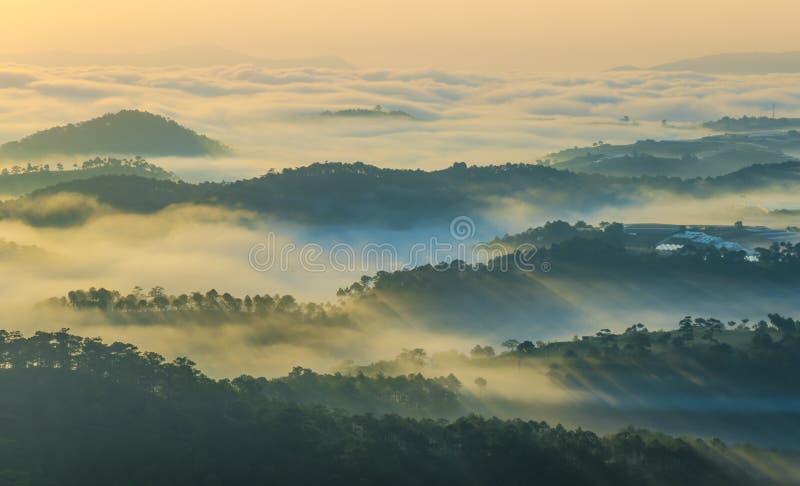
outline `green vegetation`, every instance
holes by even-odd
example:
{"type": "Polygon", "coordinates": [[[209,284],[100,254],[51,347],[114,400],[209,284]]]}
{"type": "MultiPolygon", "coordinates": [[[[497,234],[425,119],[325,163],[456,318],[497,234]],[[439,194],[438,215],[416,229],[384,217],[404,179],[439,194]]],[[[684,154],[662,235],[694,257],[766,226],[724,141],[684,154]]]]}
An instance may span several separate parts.
{"type": "Polygon", "coordinates": [[[86,160],[81,165],[73,164],[71,169],[65,167],[63,163],[49,164],[29,164],[25,166],[15,165],[9,168],[5,168],[0,171],[0,194],[19,196],[49,186],[69,181],[86,179],[106,175],[129,175],[160,180],[178,180],[175,175],[137,156],[132,159],[103,158],[97,157],[91,160],[86,160]]]}
{"type": "Polygon", "coordinates": [[[593,336],[583,336],[579,341],[546,343],[539,341],[510,339],[503,344],[510,350],[493,359],[541,358],[553,362],[552,358],[565,358],[551,365],[551,376],[573,388],[589,387],[615,393],[625,392],[643,395],[654,392],[663,394],[690,391],[699,396],[722,392],[745,395],[749,391],[770,394],[776,398],[797,395],[800,382],[796,374],[783,371],[800,366],[800,322],[775,314],[769,314],[769,320],[752,323],[747,319],[726,322],[713,318],[694,318],[687,316],[680,321],[678,329],[670,331],[650,331],[641,322],[631,326],[620,334],[603,328],[593,336]]]}
{"type": "Polygon", "coordinates": [[[575,238],[590,238],[594,239],[607,238],[611,234],[617,235],[617,239],[627,239],[627,235],[621,234],[623,229],[619,223],[613,223],[607,234],[601,230],[607,228],[607,223],[595,228],[583,221],[578,221],[573,225],[561,220],[547,222],[542,226],[528,229],[520,233],[511,235],[507,234],[502,237],[496,237],[490,244],[510,251],[530,243],[538,248],[545,248],[561,242],[575,238]]]}
{"type": "Polygon", "coordinates": [[[641,140],[632,144],[614,145],[599,141],[590,146],[567,149],[547,155],[540,163],[578,172],[616,176],[661,176],[689,178],[694,177],[716,177],[746,168],[756,163],[764,165],[781,163],[795,158],[787,154],[800,148],[800,133],[794,130],[779,134],[752,134],[720,135],[688,140],[641,140]]]}
{"type": "Polygon", "coordinates": [[[203,293],[197,291],[176,296],[167,294],[164,288],[156,286],[147,292],[138,287],[124,295],[117,291],[93,287],[87,290],[71,290],[65,297],[51,298],[44,304],[57,307],[67,307],[77,310],[99,310],[119,321],[130,323],[146,323],[185,320],[196,322],[221,323],[232,321],[243,321],[278,319],[291,322],[295,325],[308,324],[316,326],[353,326],[352,322],[340,307],[329,304],[301,303],[290,295],[248,295],[243,298],[236,297],[226,292],[221,294],[214,289],[203,293]]]}
{"type": "Polygon", "coordinates": [[[16,332],[0,331],[0,414],[6,420],[0,436],[0,477],[5,485],[81,484],[250,484],[267,480],[273,484],[528,484],[533,481],[549,484],[667,484],[696,485],[771,483],[734,450],[718,442],[688,441],[631,429],[604,437],[580,429],[572,431],[533,421],[486,419],[471,415],[451,422],[396,416],[351,415],[347,410],[337,411],[290,401],[298,395],[344,396],[338,387],[379,401],[384,392],[409,397],[403,390],[439,390],[434,394],[423,392],[420,399],[438,401],[450,393],[434,381],[410,378],[395,381],[369,378],[325,377],[297,368],[286,379],[268,380],[243,377],[232,380],[213,380],[203,375],[187,357],[171,361],[124,343],[103,344],[98,338],[80,338],[63,330],[55,333],[39,332],[27,339],[16,332]]]}
{"type": "Polygon", "coordinates": [[[602,394],[620,399],[634,397],[643,404],[651,397],[690,397],[712,399],[718,396],[783,400],[800,396],[800,379],[796,374],[784,372],[800,365],[800,321],[770,313],[767,320],[752,322],[748,319],[725,322],[715,318],[684,317],[673,330],[650,330],[640,322],[616,333],[606,328],[591,335],[578,336],[568,341],[545,341],[528,336],[505,339],[500,345],[504,350],[491,345],[476,345],[467,355],[450,351],[429,357],[424,349],[406,350],[393,360],[380,361],[366,365],[349,364],[340,369],[350,374],[378,376],[428,371],[429,363],[435,361],[457,367],[464,364],[478,366],[483,370],[496,369],[545,368],[550,379],[569,389],[602,394]]]}
{"type": "Polygon", "coordinates": [[[454,375],[429,379],[420,374],[397,374],[393,376],[379,375],[368,377],[363,374],[346,375],[340,374],[319,374],[309,369],[296,366],[286,377],[271,379],[242,376],[232,382],[237,389],[251,400],[269,400],[275,402],[320,405],[350,413],[369,413],[386,414],[391,413],[420,418],[457,418],[466,414],[467,409],[462,400],[462,385],[454,375]]]}
{"type": "Polygon", "coordinates": [[[176,122],[161,116],[138,110],[124,110],[114,114],[108,114],[87,121],[52,128],[35,133],[20,140],[6,143],[0,146],[0,159],[22,160],[61,155],[105,155],[120,154],[162,156],[212,156],[226,154],[231,150],[221,143],[183,127],[176,122]]]}
{"type": "MultiPolygon", "coordinates": [[[[709,175],[709,168],[701,165],[699,159],[692,155],[685,155],[679,158],[661,157],[645,154],[636,153],[611,156],[602,156],[588,151],[586,154],[573,158],[558,167],[581,172],[602,174],[616,176],[634,176],[641,175],[686,177],[704,175],[709,175]]],[[[764,154],[760,153],[754,157],[749,153],[745,157],[751,160],[764,160],[764,154]]],[[[786,158],[779,156],[769,156],[776,161],[782,161],[786,158]]],[[[733,167],[727,166],[721,171],[730,171],[733,167]]]]}
{"type": "MultiPolygon", "coordinates": [[[[567,211],[595,211],[603,207],[639,204],[650,201],[654,192],[664,192],[679,196],[705,198],[753,190],[794,188],[800,181],[800,162],[786,162],[781,164],[755,165],[727,175],[714,178],[685,180],[665,177],[646,177],[632,178],[576,173],[539,165],[513,164],[480,167],[457,163],[447,169],[435,171],[384,169],[365,164],[319,163],[304,167],[269,173],[261,177],[229,183],[209,183],[193,184],[128,176],[106,176],[63,183],[34,192],[27,201],[34,205],[38,198],[64,193],[85,195],[118,210],[144,213],[157,211],[172,204],[185,203],[206,204],[247,209],[296,221],[318,224],[352,224],[405,227],[424,221],[448,222],[455,216],[486,211],[487,201],[511,199],[519,203],[567,211]]],[[[6,217],[26,217],[15,213],[13,201],[0,208],[0,214],[6,217]]]]}
{"type": "MultiPolygon", "coordinates": [[[[800,243],[774,243],[768,248],[757,248],[759,261],[748,260],[745,252],[717,248],[713,246],[688,244],[679,250],[666,253],[640,247],[636,236],[624,232],[622,223],[605,224],[602,231],[580,222],[574,226],[559,220],[519,234],[497,239],[488,246],[512,251],[487,262],[470,264],[458,260],[390,272],[382,271],[373,276],[365,276],[359,281],[339,291],[340,295],[367,296],[384,291],[410,291],[435,288],[443,292],[450,284],[460,287],[459,283],[484,281],[490,287],[489,281],[530,282],[524,274],[534,273],[546,262],[556,263],[560,274],[569,273],[581,278],[613,272],[619,276],[682,276],[724,275],[754,279],[781,279],[795,282],[800,268],[800,243]],[[530,249],[522,245],[527,243],[540,246],[530,249]],[[512,250],[520,245],[522,250],[512,250]]],[[[539,275],[548,273],[539,270],[539,275]]]]}
{"type": "Polygon", "coordinates": [[[429,373],[452,369],[474,378],[478,400],[469,402],[473,410],[491,410],[504,416],[533,416],[610,431],[633,424],[663,432],[679,432],[796,450],[800,424],[800,382],[793,371],[798,365],[800,323],[772,313],[767,321],[750,321],[746,318],[727,322],[712,318],[683,317],[675,330],[653,330],[638,322],[618,332],[605,329],[568,340],[543,341],[541,333],[519,330],[488,345],[478,344],[468,354],[450,350],[428,354],[422,349],[405,351],[394,360],[383,360],[363,365],[349,364],[338,369],[346,373],[379,376],[386,374],[429,373]],[[525,393],[540,391],[545,396],[555,390],[561,398],[551,403],[541,402],[525,393]]]}
{"type": "Polygon", "coordinates": [[[763,116],[759,117],[752,117],[744,116],[740,118],[732,118],[727,116],[717,120],[704,123],[705,127],[718,131],[733,132],[744,132],[764,130],[780,130],[800,128],[800,118],[776,118],[763,116]]]}
{"type": "Polygon", "coordinates": [[[137,213],[153,213],[174,204],[197,202],[198,197],[210,184],[193,185],[178,181],[167,179],[144,177],[137,175],[103,175],[84,179],[80,178],[39,189],[26,196],[0,203],[0,219],[19,219],[33,226],[54,227],[68,227],[82,224],[91,218],[110,209],[119,211],[137,213]]]}
{"type": "Polygon", "coordinates": [[[573,225],[554,221],[546,226],[496,240],[487,246],[503,255],[471,264],[458,260],[394,271],[380,271],[339,290],[338,295],[383,315],[399,315],[401,322],[420,322],[434,329],[502,333],[525,327],[547,335],[583,332],[598,312],[608,319],[639,313],[674,315],[676,308],[702,309],[707,312],[743,315],[763,314],[777,310],[788,313],[799,312],[795,297],[800,285],[800,244],[778,243],[756,250],[759,260],[754,262],[746,252],[688,243],[682,248],[671,252],[655,251],[657,239],[628,234],[618,222],[594,228],[584,223],[573,225]]]}
{"type": "MultiPolygon", "coordinates": [[[[769,268],[776,273],[786,273],[794,271],[800,263],[800,245],[785,241],[777,241],[758,237],[758,230],[766,230],[772,238],[776,233],[763,227],[753,228],[746,227],[739,222],[729,226],[699,226],[644,224],[630,225],[602,222],[596,227],[579,220],[574,225],[558,220],[516,234],[497,237],[488,244],[492,248],[500,248],[509,253],[528,244],[544,250],[560,244],[566,244],[557,247],[556,251],[568,251],[563,256],[585,261],[586,257],[580,254],[581,247],[590,253],[589,246],[595,246],[600,256],[605,257],[604,251],[614,250],[614,256],[620,257],[620,251],[631,259],[630,264],[651,263],[665,261],[670,265],[686,266],[681,261],[691,265],[699,265],[698,269],[703,272],[705,267],[721,264],[731,269],[742,268],[743,263],[752,268],[769,268]],[[757,246],[753,252],[758,260],[747,259],[748,253],[724,247],[718,248],[712,245],[674,237],[687,231],[704,233],[728,242],[742,240],[768,246],[764,247],[757,246]],[[657,249],[658,245],[666,241],[679,243],[684,247],[670,252],[662,252],[657,249]],[[570,240],[584,240],[579,243],[570,240]]],[[[796,228],[788,227],[784,235],[790,239],[796,228]]],[[[550,252],[541,253],[542,258],[554,258],[550,252]]],[[[606,259],[598,259],[596,266],[604,266],[606,259]]]]}
{"type": "Polygon", "coordinates": [[[334,118],[368,118],[391,119],[398,119],[415,120],[415,117],[404,111],[399,110],[385,111],[379,104],[372,109],[354,108],[356,109],[346,109],[334,111],[327,110],[319,114],[320,116],[334,118]]]}

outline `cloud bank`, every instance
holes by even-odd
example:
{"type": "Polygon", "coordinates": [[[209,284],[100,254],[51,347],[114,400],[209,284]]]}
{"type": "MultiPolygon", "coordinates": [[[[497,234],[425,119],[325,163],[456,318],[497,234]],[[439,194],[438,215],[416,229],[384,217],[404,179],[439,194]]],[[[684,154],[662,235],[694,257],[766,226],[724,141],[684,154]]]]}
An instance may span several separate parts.
{"type": "Polygon", "coordinates": [[[125,108],[139,108],[163,114],[239,149],[237,158],[220,161],[167,161],[163,163],[191,178],[230,178],[260,174],[269,168],[301,165],[320,160],[363,161],[383,166],[431,168],[444,167],[460,160],[476,164],[534,161],[551,151],[601,140],[619,144],[643,138],[688,138],[707,134],[698,123],[726,115],[763,115],[769,113],[774,103],[780,115],[800,114],[800,75],[726,76],[638,71],[622,71],[576,75],[516,73],[479,74],[433,70],[392,70],[272,69],[250,65],[185,68],[110,67],[56,68],[7,65],[0,67],[0,143],[55,125],[78,121],[125,108]],[[372,107],[379,104],[388,109],[406,111],[420,120],[415,122],[365,119],[322,119],[314,115],[325,110],[372,107]],[[632,121],[620,122],[625,115],[632,121]]]}

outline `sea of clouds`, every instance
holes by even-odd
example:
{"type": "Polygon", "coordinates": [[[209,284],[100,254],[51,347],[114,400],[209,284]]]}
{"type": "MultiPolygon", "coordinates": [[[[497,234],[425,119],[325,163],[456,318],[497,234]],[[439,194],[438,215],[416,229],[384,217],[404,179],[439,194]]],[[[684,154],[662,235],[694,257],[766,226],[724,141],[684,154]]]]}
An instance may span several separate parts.
{"type": "MultiPolygon", "coordinates": [[[[800,75],[724,76],[637,71],[572,74],[500,73],[462,73],[437,71],[294,69],[269,69],[245,65],[201,68],[85,67],[54,68],[0,65],[0,143],[17,139],[36,131],[125,109],[141,109],[164,115],[235,147],[235,156],[218,159],[152,159],[188,180],[227,180],[263,174],[266,170],[327,160],[362,161],[386,167],[443,168],[457,161],[479,164],[536,161],[552,151],[602,140],[615,144],[645,138],[691,138],[708,134],[700,122],[725,116],[766,115],[774,103],[780,115],[800,114],[800,75]],[[317,115],[324,110],[371,107],[380,104],[387,110],[404,110],[418,120],[334,119],[317,115]]],[[[341,334],[332,349],[318,350],[313,343],[253,343],[241,326],[225,329],[226,345],[220,350],[220,330],[199,331],[194,327],[162,329],[110,326],[67,313],[47,316],[30,312],[32,305],[48,297],[62,295],[71,289],[103,286],[127,292],[134,284],[147,288],[160,284],[175,293],[214,288],[235,293],[291,293],[304,300],[335,300],[335,290],[359,278],[359,272],[350,273],[260,272],[253,270],[247,257],[254,244],[263,241],[267,231],[275,231],[281,244],[342,240],[357,245],[372,242],[406,245],[448,228],[420,228],[406,234],[342,229],[334,234],[317,234],[312,229],[269,223],[239,211],[179,206],[151,216],[117,214],[108,210],[79,228],[37,228],[15,221],[0,221],[0,238],[32,247],[30,256],[0,258],[0,274],[14,276],[0,282],[0,318],[25,332],[69,326],[81,333],[133,341],[169,355],[190,354],[215,376],[239,372],[282,373],[297,364],[328,369],[342,359],[376,359],[425,342],[429,349],[466,348],[476,341],[470,336],[433,336],[417,331],[341,334]]],[[[701,212],[692,200],[580,216],[631,221],[730,222],[739,217],[731,208],[762,205],[764,200],[748,201],[737,199],[704,204],[701,212]]],[[[477,228],[482,239],[569,215],[546,213],[511,200],[490,211],[494,225],[477,228]]]]}
{"type": "MultiPolygon", "coordinates": [[[[458,161],[479,164],[536,161],[552,151],[599,140],[622,143],[644,138],[689,138],[708,134],[700,122],[726,115],[761,114],[774,103],[780,114],[800,113],[800,75],[725,76],[639,71],[620,71],[578,74],[486,73],[387,70],[271,69],[246,65],[199,68],[159,67],[45,67],[0,65],[0,144],[39,130],[133,107],[161,114],[235,147],[235,156],[218,159],[169,158],[151,159],[189,180],[228,180],[263,174],[266,170],[327,160],[360,161],[388,167],[441,168],[458,161]],[[417,121],[318,117],[321,111],[378,105],[412,114],[417,121]]],[[[328,231],[254,220],[244,225],[238,215],[183,208],[150,217],[106,214],[82,228],[32,228],[17,222],[0,222],[0,238],[44,249],[56,260],[10,284],[5,294],[11,301],[34,300],[76,288],[100,285],[127,290],[134,285],[163,285],[176,292],[217,287],[239,293],[259,291],[288,292],[306,299],[330,299],[337,288],[359,278],[359,273],[336,273],[311,279],[299,272],[257,273],[248,266],[248,250],[272,230],[285,242],[330,244],[345,242],[360,247],[367,243],[390,243],[404,249],[448,229],[427,227],[404,233],[338,227],[328,231]]],[[[663,201],[635,208],[602,209],[602,214],[575,214],[522,204],[514,200],[495,201],[480,218],[476,240],[484,241],[559,218],[568,219],[677,222],[684,224],[729,223],[746,216],[749,222],[773,224],[757,215],[740,213],[765,206],[767,198],[704,201],[699,211],[696,201],[663,201]]]]}
{"type": "Polygon", "coordinates": [[[800,114],[800,75],[731,76],[639,71],[617,71],[579,74],[485,73],[389,70],[271,69],[246,65],[199,68],[161,67],[76,67],[65,68],[0,65],[0,144],[48,127],[82,120],[132,107],[166,115],[195,130],[221,140],[237,149],[237,157],[218,160],[159,160],[188,179],[227,179],[257,175],[271,168],[302,165],[323,160],[360,161],[388,167],[440,168],[459,160],[477,164],[536,161],[552,151],[602,140],[613,143],[631,142],[643,138],[690,138],[707,134],[699,123],[724,116],[767,115],[775,104],[778,115],[800,114]],[[413,114],[419,121],[332,119],[317,116],[321,111],[354,108],[371,108],[376,105],[413,114]]]}

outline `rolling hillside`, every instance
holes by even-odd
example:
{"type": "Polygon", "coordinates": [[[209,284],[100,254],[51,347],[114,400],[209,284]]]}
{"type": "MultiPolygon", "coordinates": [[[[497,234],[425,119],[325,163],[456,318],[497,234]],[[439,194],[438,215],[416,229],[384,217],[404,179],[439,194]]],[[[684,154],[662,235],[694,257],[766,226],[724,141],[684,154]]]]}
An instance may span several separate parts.
{"type": "Polygon", "coordinates": [[[119,154],[161,156],[215,156],[230,152],[230,148],[219,142],[184,127],[170,119],[143,111],[133,110],[124,110],[114,114],[107,114],[100,117],[78,123],[55,127],[37,132],[18,141],[9,142],[0,146],[0,159],[25,160],[35,159],[55,155],[110,155],[119,154]]]}

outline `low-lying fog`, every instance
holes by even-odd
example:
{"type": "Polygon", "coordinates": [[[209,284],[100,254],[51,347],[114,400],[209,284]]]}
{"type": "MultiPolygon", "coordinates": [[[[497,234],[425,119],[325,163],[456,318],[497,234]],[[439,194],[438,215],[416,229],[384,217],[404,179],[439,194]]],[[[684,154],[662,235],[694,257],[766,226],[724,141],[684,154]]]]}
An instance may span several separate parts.
{"type": "Polygon", "coordinates": [[[244,65],[189,69],[177,68],[109,67],[55,68],[9,65],[0,68],[0,142],[16,140],[35,131],[133,107],[169,116],[190,128],[223,141],[237,150],[237,156],[223,159],[152,159],[189,180],[228,180],[262,174],[267,170],[327,160],[361,161],[387,167],[443,168],[457,161],[479,164],[534,161],[555,150],[596,142],[627,143],[646,138],[670,139],[699,137],[709,133],[699,123],[724,116],[767,115],[775,103],[778,115],[789,116],[800,113],[798,75],[732,76],[636,71],[571,74],[543,74],[510,72],[488,75],[465,72],[383,70],[270,69],[244,65]],[[355,108],[372,108],[378,104],[386,110],[402,110],[415,117],[416,121],[322,117],[316,115],[322,111],[355,108]]]}
{"type": "MultiPolygon", "coordinates": [[[[800,85],[798,75],[714,76],[685,73],[616,72],[575,75],[498,73],[494,76],[429,71],[292,69],[270,70],[246,66],[195,69],[157,68],[51,68],[0,66],[0,144],[35,131],[128,108],[139,108],[165,115],[236,148],[236,156],[217,159],[150,158],[188,181],[229,180],[260,175],[268,170],[326,160],[361,161],[385,167],[444,168],[459,160],[474,164],[532,162],[555,150],[596,142],[625,143],[645,138],[692,138],[709,134],[699,123],[724,116],[762,115],[775,104],[780,114],[800,113],[800,85]],[[314,115],[325,110],[374,107],[408,112],[418,120],[323,119],[314,115]]],[[[299,365],[321,371],[337,370],[348,360],[363,363],[392,358],[404,349],[425,348],[430,355],[451,350],[466,352],[477,343],[498,346],[503,339],[566,339],[606,327],[617,330],[641,321],[651,328],[672,327],[687,313],[756,319],[783,302],[764,300],[756,307],[739,294],[730,294],[730,306],[718,300],[689,309],[666,294],[659,305],[634,305],[636,296],[623,296],[632,304],[624,309],[606,294],[586,288],[559,288],[559,296],[579,303],[586,318],[579,328],[521,326],[517,329],[439,330],[413,319],[415,309],[393,309],[403,317],[363,313],[356,325],[330,328],[277,320],[256,325],[251,322],[114,324],[103,314],[41,307],[35,304],[77,288],[104,287],[127,293],[134,287],[164,286],[171,295],[213,289],[242,297],[246,294],[291,294],[305,302],[337,302],[336,290],[382,268],[371,260],[346,271],[334,269],[323,259],[324,271],[310,271],[301,259],[315,260],[316,246],[302,253],[303,246],[315,243],[325,252],[338,244],[350,244],[358,255],[368,244],[393,245],[399,258],[395,266],[428,261],[409,261],[413,245],[432,242],[456,243],[446,225],[421,225],[400,232],[361,225],[310,227],[262,218],[247,212],[195,206],[173,207],[152,215],[120,214],[91,202],[95,215],[84,224],[68,228],[33,227],[11,219],[0,222],[0,327],[30,332],[68,327],[76,334],[130,342],[169,357],[188,355],[210,376],[221,377],[243,374],[278,376],[299,365]],[[271,245],[279,255],[293,246],[285,271],[279,258],[268,271],[257,271],[263,245],[271,245]]],[[[800,207],[796,193],[759,193],[704,200],[654,194],[650,203],[627,207],[606,207],[580,212],[523,204],[511,198],[489,201],[479,214],[465,214],[476,222],[475,233],[463,243],[472,244],[558,219],[636,223],[731,224],[735,221],[781,228],[800,223],[796,216],[777,215],[770,210],[800,207]]],[[[434,375],[454,372],[472,392],[477,375],[490,381],[484,404],[487,413],[550,419],[585,425],[587,411],[580,404],[598,399],[554,385],[543,368],[489,369],[441,359],[422,371],[434,375]]],[[[594,408],[596,430],[629,424],[628,408],[594,408]]],[[[55,211],[75,201],[59,200],[51,207],[35,207],[31,211],[55,211]]],[[[656,413],[641,419],[640,426],[667,420],[656,413]]]]}
{"type": "MultiPolygon", "coordinates": [[[[217,376],[247,373],[270,375],[281,374],[297,363],[326,371],[343,360],[375,360],[393,356],[403,348],[424,347],[432,351],[455,349],[465,351],[478,342],[496,344],[505,338],[568,339],[577,333],[592,333],[605,326],[616,330],[641,321],[653,328],[672,327],[687,313],[714,315],[721,318],[763,318],[762,312],[782,310],[787,302],[762,300],[757,307],[741,297],[732,297],[729,307],[718,298],[684,308],[666,296],[640,294],[641,306],[627,292],[624,282],[611,283],[602,293],[595,293],[591,284],[558,283],[558,261],[547,286],[558,295],[577,305],[586,320],[578,326],[548,327],[534,323],[528,326],[498,322],[495,330],[440,332],[414,318],[414,309],[394,309],[405,317],[403,327],[394,327],[387,316],[368,316],[357,329],[332,332],[309,339],[308,333],[271,342],[269,337],[255,338],[247,326],[110,326],[99,317],[88,319],[70,312],[53,315],[32,311],[34,305],[50,297],[65,295],[69,290],[103,287],[127,293],[136,285],[145,289],[163,285],[171,295],[214,289],[241,297],[247,294],[290,294],[305,302],[337,302],[336,291],[359,279],[362,275],[428,262],[432,254],[412,252],[415,244],[430,249],[436,244],[455,244],[449,256],[457,256],[458,243],[469,245],[554,220],[537,208],[497,206],[474,215],[474,232],[468,240],[456,240],[448,227],[429,225],[401,231],[358,226],[309,227],[278,221],[267,221],[249,212],[180,205],[151,215],[120,214],[101,210],[83,225],[66,228],[40,228],[9,220],[0,221],[0,235],[17,245],[15,251],[0,251],[0,266],[5,277],[0,283],[0,310],[5,328],[27,331],[68,327],[79,333],[129,341],[168,355],[191,355],[210,373],[217,376]],[[351,248],[356,261],[338,258],[338,266],[331,261],[334,248],[351,248]],[[247,351],[231,352],[241,345],[247,351]],[[391,247],[391,258],[384,252],[391,247]]],[[[597,223],[600,219],[639,222],[730,224],[734,220],[785,227],[789,222],[758,209],[778,200],[786,202],[794,195],[763,194],[714,200],[664,199],[646,206],[605,210],[600,214],[555,215],[597,223]]],[[[437,261],[447,258],[447,249],[433,257],[437,261]]]]}

